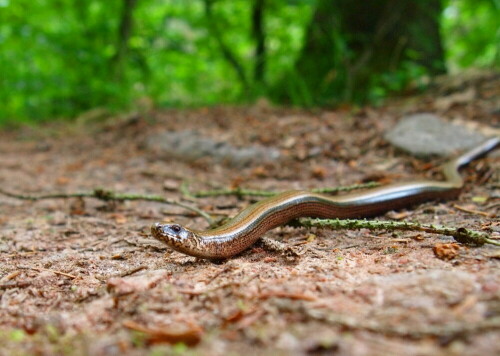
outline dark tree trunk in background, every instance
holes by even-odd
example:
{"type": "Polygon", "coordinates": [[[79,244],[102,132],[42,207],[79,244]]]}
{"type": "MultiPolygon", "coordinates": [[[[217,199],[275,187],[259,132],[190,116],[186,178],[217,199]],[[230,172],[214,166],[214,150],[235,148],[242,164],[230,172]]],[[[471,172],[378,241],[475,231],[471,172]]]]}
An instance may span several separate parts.
{"type": "Polygon", "coordinates": [[[255,52],[254,81],[258,84],[263,84],[265,77],[266,52],[265,41],[264,19],[265,0],[255,0],[254,6],[252,10],[252,34],[256,43],[255,52]]]}
{"type": "Polygon", "coordinates": [[[219,27],[216,18],[214,18],[213,9],[214,0],[204,0],[204,7],[210,33],[211,33],[218,45],[221,51],[224,58],[231,66],[233,68],[243,87],[245,92],[248,92],[250,86],[243,66],[238,59],[235,53],[231,49],[224,41],[223,38],[222,31],[219,27]]]}
{"type": "Polygon", "coordinates": [[[439,30],[439,22],[441,11],[441,0],[366,0],[362,1],[342,0],[319,0],[307,32],[303,49],[296,63],[296,74],[302,86],[308,91],[310,99],[303,104],[328,104],[338,101],[356,99],[366,99],[367,89],[380,74],[393,72],[409,61],[417,63],[426,68],[428,73],[433,75],[445,72],[444,57],[439,30]]]}
{"type": "Polygon", "coordinates": [[[123,5],[122,12],[118,34],[118,38],[116,46],[116,50],[115,54],[111,60],[112,68],[116,78],[120,80],[123,75],[123,69],[124,63],[128,50],[128,43],[132,32],[133,22],[133,11],[136,4],[138,0],[123,0],[123,5]]]}

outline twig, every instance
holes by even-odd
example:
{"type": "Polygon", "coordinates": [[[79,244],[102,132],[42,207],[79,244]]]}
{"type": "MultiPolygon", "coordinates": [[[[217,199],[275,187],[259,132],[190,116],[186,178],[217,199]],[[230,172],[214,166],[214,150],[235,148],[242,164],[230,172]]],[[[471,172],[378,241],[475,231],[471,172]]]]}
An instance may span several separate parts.
{"type": "Polygon", "coordinates": [[[124,277],[129,276],[143,270],[148,268],[148,267],[144,265],[141,265],[139,266],[126,271],[121,274],[120,273],[120,277],[124,277]]]}
{"type": "Polygon", "coordinates": [[[40,272],[44,271],[48,272],[52,272],[52,273],[68,277],[68,278],[75,279],[77,278],[77,276],[67,273],[61,271],[44,268],[35,267],[27,266],[19,266],[16,268],[23,269],[29,269],[34,270],[40,272]]]}
{"type": "Polygon", "coordinates": [[[301,293],[293,293],[285,291],[271,291],[269,292],[264,292],[256,296],[259,299],[281,298],[296,300],[314,301],[317,300],[317,297],[309,294],[301,293]]]}
{"type": "Polygon", "coordinates": [[[227,264],[225,267],[219,270],[204,283],[207,285],[211,283],[221,275],[234,269],[235,269],[235,265],[231,264],[227,264]]]}
{"type": "Polygon", "coordinates": [[[246,279],[247,280],[241,281],[227,282],[217,286],[211,288],[207,288],[198,290],[192,289],[178,289],[177,292],[182,294],[186,294],[195,296],[200,295],[206,295],[215,291],[229,287],[233,287],[235,286],[237,287],[242,285],[245,286],[247,285],[253,280],[259,276],[259,274],[253,274],[253,275],[246,279]]]}
{"type": "Polygon", "coordinates": [[[213,221],[209,214],[198,208],[178,201],[167,199],[161,196],[155,195],[129,194],[122,194],[113,192],[113,191],[101,189],[96,189],[91,192],[69,193],[60,193],[36,195],[15,194],[4,190],[0,188],[0,194],[14,198],[23,200],[36,201],[46,199],[64,199],[76,197],[81,198],[93,198],[105,201],[149,201],[172,205],[178,206],[194,212],[203,217],[210,225],[213,221]]]}
{"type": "Polygon", "coordinates": [[[194,296],[201,295],[205,295],[212,292],[229,287],[235,286],[239,286],[242,284],[239,282],[228,282],[209,289],[207,288],[202,290],[188,289],[178,289],[177,292],[183,294],[191,295],[194,296]]]}
{"type": "Polygon", "coordinates": [[[421,231],[429,233],[439,234],[451,236],[458,242],[471,245],[479,245],[490,244],[500,246],[500,242],[489,238],[488,234],[464,228],[454,228],[430,224],[422,224],[411,222],[398,222],[390,221],[368,220],[342,219],[323,219],[301,218],[298,221],[299,225],[307,227],[314,227],[327,228],[336,230],[345,229],[357,229],[366,228],[372,230],[390,230],[421,231]]]}
{"type": "MultiPolygon", "coordinates": [[[[239,197],[248,196],[255,196],[266,197],[273,196],[280,193],[278,192],[257,190],[243,189],[244,188],[224,189],[201,191],[191,193],[185,184],[182,188],[182,192],[185,196],[190,197],[194,197],[199,198],[217,196],[235,196],[239,197]]],[[[310,190],[316,193],[334,193],[350,191],[354,190],[363,189],[373,188],[379,186],[380,184],[376,182],[368,182],[370,183],[357,184],[348,186],[344,186],[328,188],[320,188],[310,190]]]]}
{"type": "Polygon", "coordinates": [[[23,288],[27,287],[31,285],[31,283],[26,281],[21,281],[19,282],[14,282],[0,283],[0,290],[4,290],[16,288],[23,288]]]}
{"type": "Polygon", "coordinates": [[[347,186],[343,186],[328,188],[316,188],[311,190],[312,192],[319,193],[329,193],[346,192],[354,190],[367,189],[369,189],[377,187],[381,185],[380,183],[376,182],[366,182],[368,183],[355,184],[347,186]]]}
{"type": "Polygon", "coordinates": [[[0,279],[0,282],[6,282],[11,280],[15,278],[21,274],[21,271],[17,270],[5,276],[0,279]]]}
{"type": "Polygon", "coordinates": [[[477,210],[471,209],[455,204],[454,203],[453,207],[458,210],[471,214],[480,215],[487,217],[493,217],[496,215],[490,213],[477,210]]]}

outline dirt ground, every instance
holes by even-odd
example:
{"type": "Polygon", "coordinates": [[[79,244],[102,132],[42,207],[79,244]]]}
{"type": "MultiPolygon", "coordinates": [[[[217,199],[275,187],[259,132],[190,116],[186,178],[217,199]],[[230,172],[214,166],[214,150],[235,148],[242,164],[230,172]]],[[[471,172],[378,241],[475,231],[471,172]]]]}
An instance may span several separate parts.
{"type": "MultiPolygon", "coordinates": [[[[307,244],[306,254],[294,260],[256,246],[223,263],[216,264],[173,252],[149,236],[150,225],[157,221],[175,221],[191,227],[206,228],[205,220],[177,206],[142,201],[108,202],[88,198],[48,199],[32,202],[0,195],[0,355],[160,355],[164,354],[221,355],[291,355],[314,354],[363,355],[500,355],[500,248],[486,245],[478,248],[455,245],[450,237],[413,232],[343,231],[280,227],[266,235],[288,244],[307,244]],[[451,250],[439,259],[434,250],[442,243],[451,250]]],[[[500,121],[500,78],[467,81],[460,89],[449,83],[423,95],[395,100],[382,107],[350,108],[311,111],[274,108],[263,102],[251,107],[221,107],[186,110],[154,110],[98,120],[88,115],[71,124],[62,123],[0,131],[0,185],[3,190],[20,194],[73,193],[103,188],[119,193],[154,194],[185,201],[217,217],[233,215],[255,199],[226,196],[185,200],[181,187],[188,184],[190,191],[237,187],[266,190],[329,187],[372,181],[384,183],[408,180],[416,177],[439,178],[437,168],[443,159],[423,161],[392,149],[382,135],[404,115],[428,111],[471,126],[498,126],[500,121]],[[145,140],[154,133],[195,128],[202,135],[241,147],[257,144],[280,149],[283,159],[238,169],[205,158],[190,162],[170,158],[145,148],[145,140]]],[[[463,171],[468,186],[457,201],[431,202],[387,214],[378,219],[418,221],[490,232],[493,238],[499,238],[500,162],[498,154],[476,162],[463,171]]]]}

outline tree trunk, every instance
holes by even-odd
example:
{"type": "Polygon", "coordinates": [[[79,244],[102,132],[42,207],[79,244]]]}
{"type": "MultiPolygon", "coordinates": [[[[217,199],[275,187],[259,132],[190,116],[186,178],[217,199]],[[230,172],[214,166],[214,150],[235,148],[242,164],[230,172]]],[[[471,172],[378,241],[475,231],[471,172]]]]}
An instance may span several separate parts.
{"type": "Polygon", "coordinates": [[[444,56],[439,31],[439,19],[441,11],[441,0],[368,0],[362,1],[340,0],[320,0],[307,30],[304,47],[296,63],[296,75],[309,94],[311,104],[326,104],[355,99],[365,101],[375,80],[383,74],[394,73],[410,62],[424,67],[428,73],[432,75],[445,72],[444,56]]]}
{"type": "Polygon", "coordinates": [[[116,78],[120,81],[123,77],[124,63],[128,50],[128,43],[132,32],[133,22],[133,11],[136,4],[138,0],[123,0],[123,5],[122,12],[118,34],[118,37],[115,54],[111,60],[112,68],[116,78]]]}
{"type": "Polygon", "coordinates": [[[254,77],[254,81],[259,84],[263,84],[265,80],[266,49],[265,44],[265,33],[263,21],[265,4],[265,0],[255,0],[254,6],[252,10],[252,32],[254,39],[256,43],[255,50],[255,58],[254,77]]]}

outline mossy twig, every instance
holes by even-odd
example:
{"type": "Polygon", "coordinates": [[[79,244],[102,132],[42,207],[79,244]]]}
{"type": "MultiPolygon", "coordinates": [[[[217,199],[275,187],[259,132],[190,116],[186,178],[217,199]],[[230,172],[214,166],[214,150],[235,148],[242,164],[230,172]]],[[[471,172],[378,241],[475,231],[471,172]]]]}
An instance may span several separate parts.
{"type": "MultiPolygon", "coordinates": [[[[221,189],[193,192],[195,193],[190,192],[187,186],[183,185],[181,188],[182,193],[188,197],[200,198],[218,196],[234,196],[241,197],[246,196],[269,197],[280,193],[280,192],[257,190],[244,189],[239,187],[231,189],[221,189]]],[[[343,186],[328,188],[321,188],[313,189],[310,191],[317,193],[329,193],[329,194],[348,191],[373,188],[379,186],[380,184],[376,182],[367,182],[369,183],[358,184],[347,186],[343,186]]]]}
{"type": "Polygon", "coordinates": [[[0,194],[13,198],[24,200],[35,201],[47,199],[57,199],[80,198],[93,198],[105,201],[131,201],[136,200],[145,201],[149,201],[178,206],[196,213],[204,218],[210,225],[213,221],[209,214],[194,206],[174,200],[167,199],[158,195],[153,195],[118,193],[109,190],[99,189],[95,189],[91,192],[65,193],[57,193],[36,195],[16,194],[0,189],[0,194]]]}
{"type": "Polygon", "coordinates": [[[420,231],[424,232],[452,236],[458,242],[470,245],[479,245],[490,244],[500,246],[500,241],[494,240],[486,233],[476,231],[463,228],[455,228],[430,224],[423,224],[412,222],[399,222],[391,221],[369,220],[343,219],[323,219],[301,218],[297,220],[300,226],[311,227],[327,228],[335,230],[348,229],[352,230],[364,228],[372,230],[385,230],[394,231],[398,230],[411,231],[420,231]]]}

